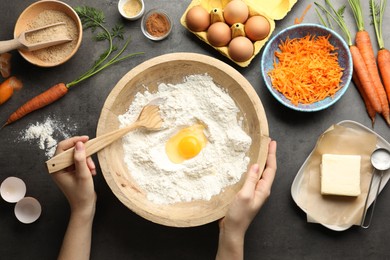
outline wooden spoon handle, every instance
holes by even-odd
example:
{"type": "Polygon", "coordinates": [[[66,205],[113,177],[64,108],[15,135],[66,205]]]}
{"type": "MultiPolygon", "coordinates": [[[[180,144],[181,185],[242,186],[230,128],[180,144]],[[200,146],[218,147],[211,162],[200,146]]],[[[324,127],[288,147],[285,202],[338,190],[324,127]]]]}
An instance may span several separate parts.
{"type": "Polygon", "coordinates": [[[3,53],[16,49],[23,47],[23,46],[19,41],[17,38],[15,39],[3,41],[0,41],[0,54],[3,53]]]}
{"type": "MultiPolygon", "coordinates": [[[[86,149],[86,155],[87,157],[92,155],[109,145],[123,136],[130,131],[139,127],[143,126],[137,122],[127,127],[116,130],[97,137],[88,141],[85,145],[86,149]]],[[[67,150],[55,156],[46,162],[46,164],[49,174],[63,169],[72,165],[73,165],[74,161],[73,154],[74,156],[74,147],[67,150]]]]}

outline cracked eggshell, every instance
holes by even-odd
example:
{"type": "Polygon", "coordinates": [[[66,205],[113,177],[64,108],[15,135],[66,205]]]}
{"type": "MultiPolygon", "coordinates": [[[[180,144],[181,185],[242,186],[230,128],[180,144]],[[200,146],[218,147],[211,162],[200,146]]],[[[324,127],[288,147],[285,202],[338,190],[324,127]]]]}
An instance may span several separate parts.
{"type": "Polygon", "coordinates": [[[37,199],[36,199],[32,197],[25,197],[16,203],[14,211],[16,218],[21,222],[25,224],[29,224],[34,222],[40,217],[42,210],[41,206],[37,199]]]}
{"type": "Polygon", "coordinates": [[[1,197],[6,201],[10,203],[15,203],[22,199],[25,196],[26,192],[26,186],[23,180],[19,178],[12,176],[7,178],[1,183],[0,190],[1,197]]]}

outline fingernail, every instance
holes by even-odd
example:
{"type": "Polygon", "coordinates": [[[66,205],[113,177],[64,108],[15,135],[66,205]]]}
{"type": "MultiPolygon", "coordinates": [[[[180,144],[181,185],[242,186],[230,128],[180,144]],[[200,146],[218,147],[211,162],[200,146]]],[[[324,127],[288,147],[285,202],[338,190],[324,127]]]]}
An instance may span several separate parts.
{"type": "Polygon", "coordinates": [[[85,148],[84,147],[82,142],[77,142],[75,146],[75,150],[77,151],[81,151],[85,148]]]}
{"type": "Polygon", "coordinates": [[[259,165],[258,164],[254,164],[252,169],[253,169],[254,172],[257,173],[259,172],[259,165]]]}

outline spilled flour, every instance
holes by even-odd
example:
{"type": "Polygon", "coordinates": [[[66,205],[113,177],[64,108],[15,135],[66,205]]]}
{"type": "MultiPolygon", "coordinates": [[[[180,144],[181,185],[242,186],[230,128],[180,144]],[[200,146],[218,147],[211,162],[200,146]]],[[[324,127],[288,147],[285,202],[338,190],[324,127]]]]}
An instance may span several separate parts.
{"type": "Polygon", "coordinates": [[[140,129],[127,134],[123,139],[124,159],[131,176],[146,194],[148,199],[157,204],[170,204],[178,202],[186,202],[194,200],[209,200],[212,196],[220,193],[225,187],[237,183],[247,168],[249,160],[246,154],[250,147],[252,140],[242,129],[243,118],[238,115],[240,111],[228,93],[214,83],[212,78],[207,75],[192,75],[185,78],[182,83],[176,85],[160,83],[157,93],[151,93],[147,90],[143,93],[137,93],[134,100],[126,113],[118,117],[122,127],[130,124],[136,120],[143,106],[156,98],[162,98],[166,99],[160,106],[160,113],[163,120],[163,131],[150,132],[140,129]],[[179,164],[172,163],[165,152],[165,144],[169,138],[176,134],[179,130],[195,124],[200,123],[206,126],[204,133],[208,141],[206,145],[198,155],[179,164]]]}
{"type": "Polygon", "coordinates": [[[30,124],[27,129],[22,132],[22,136],[20,136],[19,140],[32,142],[36,142],[39,148],[45,151],[45,155],[48,159],[54,155],[58,141],[69,138],[73,135],[72,133],[78,128],[75,126],[70,126],[69,121],[70,121],[68,118],[66,123],[61,122],[52,118],[48,117],[43,123],[38,122],[35,124],[30,124]]]}

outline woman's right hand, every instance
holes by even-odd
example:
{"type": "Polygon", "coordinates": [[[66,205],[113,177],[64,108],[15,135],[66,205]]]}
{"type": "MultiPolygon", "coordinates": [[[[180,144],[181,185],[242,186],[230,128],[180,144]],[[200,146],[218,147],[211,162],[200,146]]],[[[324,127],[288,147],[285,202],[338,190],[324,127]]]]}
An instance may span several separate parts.
{"type": "Polygon", "coordinates": [[[72,214],[80,214],[93,216],[95,212],[96,198],[96,194],[94,189],[93,176],[96,175],[96,168],[94,162],[90,157],[86,157],[85,147],[84,143],[88,141],[88,136],[76,136],[60,142],[57,146],[56,153],[54,154],[58,154],[75,146],[74,159],[74,165],[54,173],[52,173],[52,177],[67,199],[71,208],[72,214]]]}

